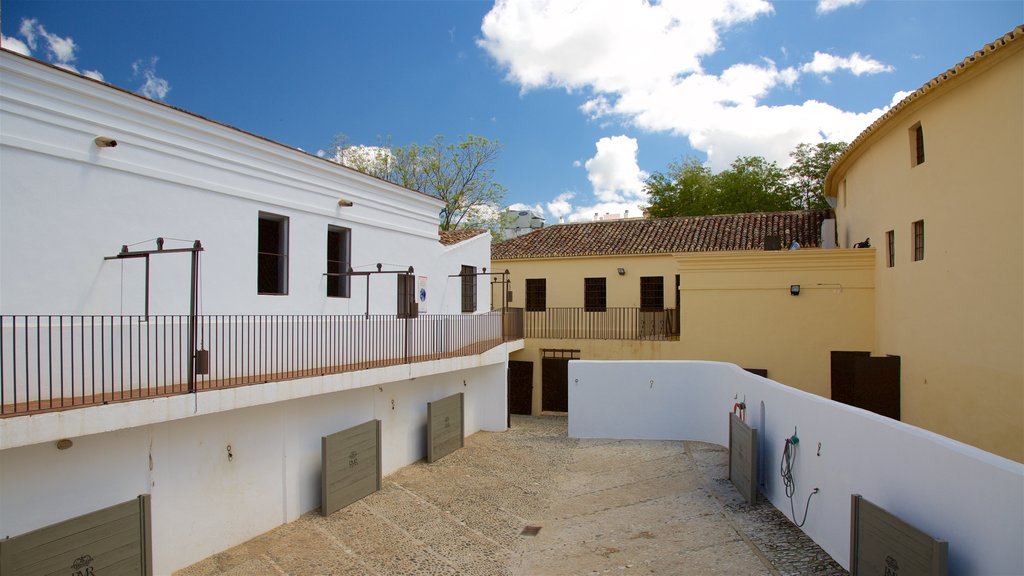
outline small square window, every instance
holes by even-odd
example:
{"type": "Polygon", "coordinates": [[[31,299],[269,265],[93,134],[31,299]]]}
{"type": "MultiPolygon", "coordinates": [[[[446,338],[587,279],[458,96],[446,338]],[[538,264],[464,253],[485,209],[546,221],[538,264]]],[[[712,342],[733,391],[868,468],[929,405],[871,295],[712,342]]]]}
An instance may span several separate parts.
{"type": "Polygon", "coordinates": [[[887,267],[891,268],[895,266],[894,243],[894,232],[895,231],[891,230],[886,233],[887,249],[887,267]]]}
{"type": "Polygon", "coordinates": [[[920,220],[913,223],[914,252],[913,261],[922,261],[924,258],[924,220],[920,220]]]}
{"type": "Polygon", "coordinates": [[[288,291],[288,218],[280,215],[260,212],[258,223],[258,294],[277,295],[286,295],[288,291]]]}

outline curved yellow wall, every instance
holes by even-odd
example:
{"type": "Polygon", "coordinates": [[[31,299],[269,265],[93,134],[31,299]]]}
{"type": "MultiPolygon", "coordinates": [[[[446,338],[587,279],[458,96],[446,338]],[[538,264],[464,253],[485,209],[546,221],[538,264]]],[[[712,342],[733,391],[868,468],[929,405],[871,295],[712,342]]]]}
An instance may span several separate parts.
{"type": "Polygon", "coordinates": [[[839,243],[846,246],[870,236],[876,251],[875,353],[902,356],[902,420],[1015,460],[1024,462],[1024,52],[1019,41],[1000,49],[924,95],[892,117],[859,146],[858,156],[844,163],[833,177],[836,184],[839,243]],[[912,167],[909,130],[919,121],[925,136],[925,163],[912,167]],[[921,261],[912,261],[912,222],[925,221],[925,258],[921,261]],[[885,233],[895,231],[895,267],[887,267],[885,233]]]}

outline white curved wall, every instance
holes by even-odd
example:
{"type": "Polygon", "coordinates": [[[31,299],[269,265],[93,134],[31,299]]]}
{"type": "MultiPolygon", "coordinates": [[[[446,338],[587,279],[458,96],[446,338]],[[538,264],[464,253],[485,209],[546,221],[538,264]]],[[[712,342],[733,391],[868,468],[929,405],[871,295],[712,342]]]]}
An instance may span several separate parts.
{"type": "Polygon", "coordinates": [[[758,430],[764,441],[760,455],[766,483],[761,490],[776,507],[789,515],[789,504],[778,472],[785,439],[796,431],[800,440],[794,472],[796,513],[801,516],[808,495],[816,486],[822,491],[813,497],[803,530],[844,567],[848,567],[850,495],[856,492],[933,536],[949,541],[949,574],[1024,574],[1024,465],[900,422],[807,393],[748,373],[733,364],[683,361],[635,362],[570,361],[569,369],[569,433],[570,437],[693,440],[728,445],[727,417],[737,399],[747,401],[747,422],[758,430]]]}

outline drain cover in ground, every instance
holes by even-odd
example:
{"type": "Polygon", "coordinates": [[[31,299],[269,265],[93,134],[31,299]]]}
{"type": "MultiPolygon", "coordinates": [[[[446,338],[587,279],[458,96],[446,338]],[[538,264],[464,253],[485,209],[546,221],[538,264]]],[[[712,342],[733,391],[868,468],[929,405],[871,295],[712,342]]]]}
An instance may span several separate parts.
{"type": "Polygon", "coordinates": [[[539,532],[541,530],[541,526],[529,525],[524,527],[520,534],[524,536],[536,536],[539,532]]]}

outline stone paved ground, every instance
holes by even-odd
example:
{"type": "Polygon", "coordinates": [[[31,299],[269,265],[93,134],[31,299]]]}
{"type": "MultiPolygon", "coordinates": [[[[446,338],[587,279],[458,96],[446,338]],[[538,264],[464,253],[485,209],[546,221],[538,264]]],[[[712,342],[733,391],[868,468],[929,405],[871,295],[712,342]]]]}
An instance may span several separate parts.
{"type": "Polygon", "coordinates": [[[766,501],[752,507],[743,502],[727,479],[727,453],[721,446],[694,442],[581,440],[567,438],[565,417],[513,417],[513,429],[503,433],[478,433],[466,439],[466,447],[432,464],[421,462],[406,467],[385,478],[382,490],[328,517],[313,513],[177,572],[179,576],[279,574],[302,575],[464,575],[715,574],[832,575],[846,572],[766,501]],[[541,528],[534,537],[521,534],[528,526],[541,528]]]}

